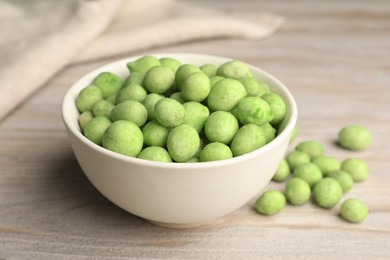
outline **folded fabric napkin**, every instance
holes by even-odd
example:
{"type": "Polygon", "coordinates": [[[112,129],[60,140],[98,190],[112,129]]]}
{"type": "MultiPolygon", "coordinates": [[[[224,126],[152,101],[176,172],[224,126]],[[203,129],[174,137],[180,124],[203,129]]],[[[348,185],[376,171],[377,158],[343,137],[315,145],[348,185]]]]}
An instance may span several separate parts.
{"type": "Polygon", "coordinates": [[[254,39],[258,39],[271,35],[283,22],[283,17],[266,13],[222,12],[199,6],[186,2],[170,0],[73,0],[63,1],[41,0],[0,0],[0,82],[2,97],[0,103],[0,120],[38,89],[56,73],[69,64],[90,61],[114,56],[135,51],[166,45],[200,39],[228,37],[238,37],[254,39]]]}

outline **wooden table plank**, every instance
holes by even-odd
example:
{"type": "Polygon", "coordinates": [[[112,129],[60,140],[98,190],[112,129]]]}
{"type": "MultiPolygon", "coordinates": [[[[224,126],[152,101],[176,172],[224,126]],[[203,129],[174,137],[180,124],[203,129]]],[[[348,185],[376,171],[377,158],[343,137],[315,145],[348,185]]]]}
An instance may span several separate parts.
{"type": "MultiPolygon", "coordinates": [[[[300,134],[291,147],[303,140],[317,140],[324,143],[327,153],[341,159],[353,156],[367,160],[372,174],[367,181],[356,185],[344,198],[353,197],[361,198],[369,206],[370,214],[364,223],[356,225],[346,223],[337,216],[337,207],[331,210],[321,209],[311,203],[299,207],[287,206],[283,212],[273,217],[264,217],[253,211],[253,201],[231,214],[203,227],[187,230],[170,230],[154,226],[118,208],[102,196],[89,182],[80,169],[69,146],[60,115],[62,97],[70,85],[85,73],[114,59],[71,66],[59,73],[39,92],[22,105],[10,116],[0,124],[0,258],[37,259],[116,258],[126,257],[141,258],[222,259],[299,258],[327,259],[331,257],[347,259],[354,258],[390,259],[390,192],[389,185],[390,131],[390,2],[385,0],[329,1],[282,0],[274,1],[202,1],[198,3],[226,10],[263,10],[284,15],[287,22],[276,35],[263,41],[250,41],[238,39],[223,39],[182,44],[151,50],[155,52],[196,52],[237,58],[262,68],[279,78],[290,88],[298,103],[300,134]],[[367,126],[373,134],[373,142],[370,148],[361,152],[351,152],[339,149],[334,143],[338,130],[349,122],[367,126]]],[[[268,187],[282,189],[283,185],[272,183],[268,187]]],[[[145,53],[140,52],[121,56],[126,56],[145,53]]]]}

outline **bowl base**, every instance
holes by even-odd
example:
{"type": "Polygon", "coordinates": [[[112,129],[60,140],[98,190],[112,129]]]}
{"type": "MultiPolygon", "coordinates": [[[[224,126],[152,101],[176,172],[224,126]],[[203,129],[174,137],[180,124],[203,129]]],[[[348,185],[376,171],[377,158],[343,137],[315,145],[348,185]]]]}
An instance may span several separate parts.
{"type": "Polygon", "coordinates": [[[203,221],[205,222],[189,223],[168,223],[150,220],[151,219],[143,219],[146,221],[152,224],[162,227],[172,229],[188,229],[197,227],[205,225],[209,223],[213,222],[213,220],[203,221]]]}

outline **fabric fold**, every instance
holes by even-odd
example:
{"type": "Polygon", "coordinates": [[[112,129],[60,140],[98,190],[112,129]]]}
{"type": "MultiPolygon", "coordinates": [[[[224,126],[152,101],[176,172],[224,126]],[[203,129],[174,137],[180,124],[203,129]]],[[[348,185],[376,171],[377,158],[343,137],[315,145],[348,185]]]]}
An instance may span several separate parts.
{"type": "MultiPolygon", "coordinates": [[[[103,32],[108,25],[120,5],[121,1],[117,0],[103,1],[87,1],[79,2],[75,11],[68,21],[55,31],[29,40],[26,47],[22,49],[0,67],[0,79],[2,92],[2,96],[0,104],[0,119],[6,116],[10,111],[16,107],[29,96],[36,91],[56,73],[69,64],[71,60],[78,52],[84,46],[98,35],[103,32]],[[100,16],[103,12],[107,16],[100,16]],[[90,19],[91,16],[96,19],[90,19]]],[[[69,5],[68,8],[74,8],[74,6],[69,5]]]]}
{"type": "Polygon", "coordinates": [[[22,0],[15,2],[8,0],[0,0],[0,32],[2,36],[0,40],[0,77],[2,93],[2,99],[0,103],[0,120],[27,98],[36,91],[54,75],[69,64],[91,61],[120,55],[131,52],[162,46],[203,39],[227,37],[258,39],[271,35],[278,29],[283,22],[283,18],[272,14],[235,12],[231,13],[223,12],[181,1],[167,0],[145,0],[141,1],[133,0],[72,0],[59,2],[48,0],[38,0],[34,1],[22,0]]]}
{"type": "Polygon", "coordinates": [[[282,23],[284,19],[267,14],[262,14],[257,20],[257,22],[224,15],[216,15],[212,17],[205,17],[201,19],[188,17],[180,17],[168,20],[155,24],[146,26],[148,27],[137,28],[119,33],[113,34],[104,34],[98,38],[76,56],[73,62],[76,63],[89,61],[117,55],[138,50],[142,50],[177,43],[188,42],[194,40],[200,40],[225,37],[238,38],[258,39],[266,37],[272,34],[282,23]]]}

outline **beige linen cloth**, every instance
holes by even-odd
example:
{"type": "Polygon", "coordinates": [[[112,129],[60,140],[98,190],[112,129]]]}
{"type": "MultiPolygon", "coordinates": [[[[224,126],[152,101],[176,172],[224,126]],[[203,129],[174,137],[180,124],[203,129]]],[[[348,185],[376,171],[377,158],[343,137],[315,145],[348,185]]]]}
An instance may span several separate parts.
{"type": "Polygon", "coordinates": [[[0,121],[30,95],[36,91],[56,73],[69,64],[90,61],[110,57],[143,49],[149,49],[154,47],[200,39],[228,37],[258,39],[271,35],[283,22],[283,17],[265,13],[229,12],[223,12],[210,9],[188,2],[169,0],[72,0],[63,1],[41,0],[0,0],[0,121]]]}

